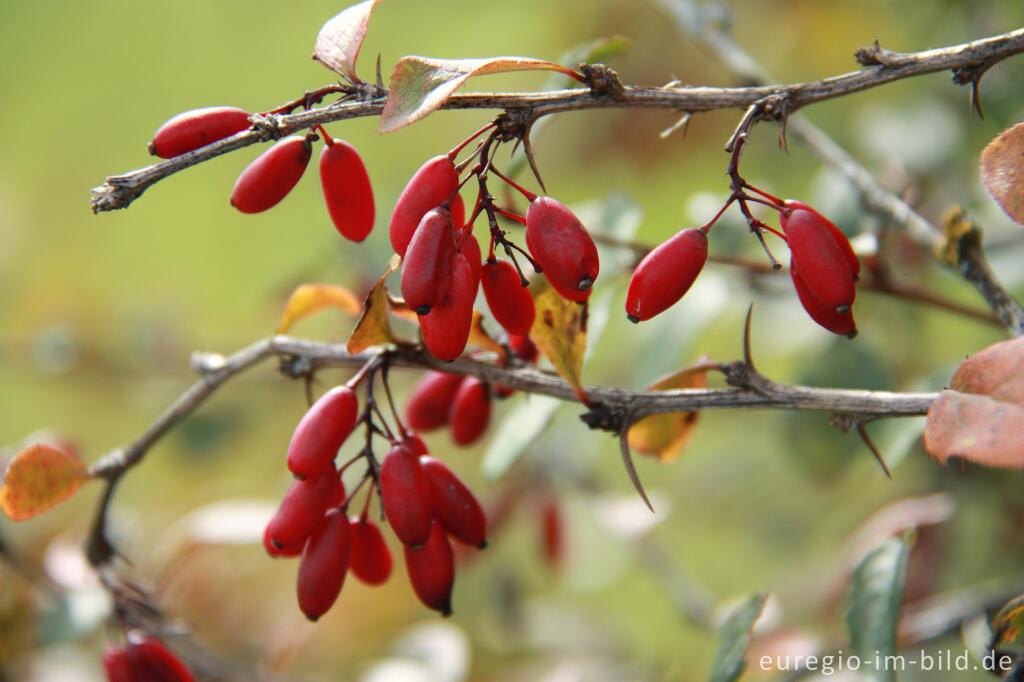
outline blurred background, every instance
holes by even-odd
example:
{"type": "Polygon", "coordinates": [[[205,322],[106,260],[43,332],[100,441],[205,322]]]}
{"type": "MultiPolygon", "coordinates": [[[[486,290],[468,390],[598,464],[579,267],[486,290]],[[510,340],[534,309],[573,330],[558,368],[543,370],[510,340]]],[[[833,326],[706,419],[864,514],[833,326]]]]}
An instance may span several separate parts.
{"type": "MultiPolygon", "coordinates": [[[[382,589],[349,580],[333,610],[316,625],[305,623],[294,602],[295,563],[269,559],[258,542],[260,524],[290,483],[282,455],[305,405],[303,384],[280,377],[270,362],[230,382],[159,444],[119,487],[110,523],[135,579],[218,656],[290,680],[705,680],[716,642],[709,625],[736,600],[757,591],[773,594],[755,652],[843,646],[842,596],[859,541],[923,522],[909,589],[917,598],[996,581],[1007,597],[1023,591],[1021,474],[936,465],[921,449],[922,419],[885,422],[870,428],[895,477],[889,481],[859,439],[830,428],[825,415],[726,411],[705,413],[685,456],[672,464],[637,458],[658,514],[646,513],[624,474],[615,439],[581,426],[576,404],[557,408],[546,431],[512,463],[493,438],[507,418],[539,421],[548,409],[519,394],[499,405],[483,444],[459,451],[441,431],[427,442],[490,505],[505,503],[507,513],[489,548],[458,565],[453,617],[444,621],[418,604],[400,566],[382,589]],[[554,504],[564,528],[562,555],[553,561],[542,540],[554,504]],[[930,496],[890,510],[866,532],[863,524],[888,504],[930,496]]],[[[0,6],[0,263],[0,463],[44,428],[70,442],[88,462],[129,441],[194,380],[187,361],[194,349],[228,354],[273,332],[285,298],[301,281],[338,283],[362,295],[381,273],[389,256],[386,216],[406,181],[425,159],[448,150],[488,120],[485,112],[442,112],[399,132],[381,137],[371,119],[332,124],[327,130],[358,147],[375,184],[378,225],[365,244],[350,245],[333,231],[312,169],[285,202],[261,215],[242,215],[227,204],[234,177],[259,151],[235,152],[159,182],[127,210],[92,216],[88,191],[108,176],[149,164],[146,144],[162,121],[186,109],[222,104],[263,112],[332,80],[332,74],[309,58],[318,29],[343,7],[333,2],[41,2],[0,6]]],[[[637,328],[622,313],[631,254],[607,250],[593,302],[590,352],[583,381],[639,389],[706,354],[723,362],[740,358],[743,314],[754,303],[753,351],[762,372],[781,382],[859,388],[937,391],[965,356],[1005,337],[998,326],[865,292],[857,300],[858,339],[836,339],[805,316],[785,275],[753,278],[735,267],[712,264],[680,305],[637,328]]],[[[962,204],[986,231],[994,269],[1018,296],[1024,295],[1020,230],[998,208],[978,181],[977,158],[987,141],[1024,116],[1024,60],[1017,57],[992,68],[981,85],[984,120],[970,113],[968,89],[953,86],[947,73],[908,80],[814,106],[803,112],[935,223],[950,204],[962,204]]],[[[605,111],[560,114],[533,141],[549,192],[576,210],[594,230],[653,244],[711,217],[727,195],[725,142],[741,112],[727,111],[695,116],[686,135],[659,136],[678,116],[660,111],[605,111]]],[[[628,84],[732,85],[731,75],[680,30],[662,3],[615,0],[483,2],[386,0],[374,12],[359,71],[369,81],[379,52],[385,72],[405,53],[454,58],[514,54],[555,60],[580,43],[615,35],[630,45],[607,60],[628,84]]],[[[19,562],[0,562],[0,680],[101,680],[99,655],[112,630],[107,602],[78,552],[100,487],[93,483],[43,517],[19,525],[0,518],[1,543],[19,562]]],[[[780,82],[799,82],[856,70],[853,51],[872,42],[903,52],[955,44],[1021,27],[1024,5],[1009,2],[773,1],[729,2],[735,37],[780,82]]],[[[804,199],[852,235],[888,228],[861,208],[855,192],[797,143],[780,152],[773,123],[756,127],[742,167],[748,180],[777,195],[804,199]]],[[[896,235],[891,243],[896,278],[978,309],[984,305],[967,286],[896,235]]],[[[758,256],[759,248],[731,210],[712,233],[711,254],[758,256]]],[[[296,336],[344,340],[355,320],[333,310],[295,326],[296,336]]],[[[538,89],[548,78],[543,72],[476,79],[466,89],[538,89]]],[[[395,372],[394,388],[405,396],[418,375],[395,372]]],[[[932,645],[961,648],[956,628],[932,645]]],[[[322,372],[320,391],[348,375],[322,372]]]]}

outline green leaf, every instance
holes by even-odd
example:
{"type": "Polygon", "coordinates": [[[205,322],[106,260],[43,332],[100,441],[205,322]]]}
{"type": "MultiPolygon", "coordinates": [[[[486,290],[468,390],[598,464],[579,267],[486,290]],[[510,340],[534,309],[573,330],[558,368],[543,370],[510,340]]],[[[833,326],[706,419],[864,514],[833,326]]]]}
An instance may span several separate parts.
{"type": "Polygon", "coordinates": [[[556,411],[564,402],[558,399],[540,395],[527,396],[517,407],[506,415],[484,454],[481,466],[482,471],[487,481],[494,481],[501,477],[537,439],[551,421],[556,411]]]}
{"type": "Polygon", "coordinates": [[[380,0],[366,0],[344,10],[324,24],[316,39],[313,58],[332,70],[355,83],[363,82],[355,74],[356,63],[367,29],[369,20],[373,10],[380,0]]]}
{"type": "Polygon", "coordinates": [[[12,458],[7,468],[3,483],[0,487],[0,508],[12,521],[22,521],[30,519],[46,511],[58,503],[71,496],[88,477],[84,465],[80,459],[66,449],[48,443],[34,443],[18,453],[12,458]]]}
{"type": "MultiPolygon", "coordinates": [[[[851,641],[852,652],[863,661],[879,659],[895,655],[899,623],[903,604],[908,559],[913,543],[914,533],[908,533],[900,537],[893,538],[871,552],[861,560],[854,571],[847,599],[846,619],[851,641]]],[[[863,669],[872,680],[895,682],[895,671],[879,665],[878,669],[863,669]]]]}
{"type": "Polygon", "coordinates": [[[718,630],[719,644],[715,656],[710,677],[710,682],[732,682],[740,678],[746,666],[744,659],[750,641],[753,627],[763,610],[768,594],[756,594],[750,596],[733,611],[718,630]]]}
{"type": "Polygon", "coordinates": [[[473,76],[523,70],[555,70],[570,76],[576,74],[573,70],[545,60],[511,56],[476,59],[457,59],[451,60],[414,56],[402,57],[396,65],[391,78],[389,93],[378,126],[378,133],[392,132],[419,120],[441,107],[452,93],[464,84],[467,79],[473,76]]]}

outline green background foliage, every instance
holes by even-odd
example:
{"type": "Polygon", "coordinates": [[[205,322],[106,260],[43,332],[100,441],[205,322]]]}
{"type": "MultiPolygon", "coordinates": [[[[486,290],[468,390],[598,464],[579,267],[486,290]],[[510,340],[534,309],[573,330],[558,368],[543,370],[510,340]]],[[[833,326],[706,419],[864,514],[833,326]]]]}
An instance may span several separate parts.
{"type": "MultiPolygon", "coordinates": [[[[341,6],[320,0],[291,5],[260,1],[96,2],[7,2],[0,11],[0,317],[0,445],[15,446],[37,428],[58,428],[91,461],[132,438],[190,382],[190,351],[230,352],[272,332],[283,301],[298,282],[325,280],[364,293],[388,262],[386,218],[404,183],[422,161],[451,147],[487,120],[483,112],[441,112],[399,133],[379,137],[373,120],[353,120],[328,127],[361,150],[374,183],[379,215],[376,230],[363,245],[344,244],[331,227],[313,170],[284,202],[264,215],[241,215],[227,204],[232,181],[257,150],[233,153],[160,182],[125,212],[92,216],[87,192],[106,176],[148,164],[145,144],[160,123],[186,108],[225,104],[263,111],[331,81],[331,74],[309,58],[316,31],[341,6]]],[[[846,548],[853,531],[873,511],[904,496],[949,491],[957,513],[931,540],[937,559],[909,572],[922,594],[1021,574],[1020,474],[936,466],[919,445],[921,419],[870,427],[896,477],[887,481],[861,442],[828,427],[824,415],[724,411],[704,414],[694,442],[679,463],[637,462],[655,500],[658,524],[643,541],[619,537],[602,518],[624,514],[608,496],[634,501],[612,437],[585,431],[569,405],[503,482],[486,483],[478,463],[486,445],[459,452],[441,432],[428,442],[484,499],[495,500],[510,480],[561,496],[568,520],[568,557],[562,573],[545,568],[538,549],[537,495],[527,495],[486,552],[460,566],[449,629],[470,642],[469,679],[541,679],[567,669],[590,679],[706,679],[716,644],[713,632],[685,620],[669,585],[692,579],[718,602],[770,590],[769,615],[832,643],[843,643],[841,596],[852,566],[846,548]],[[651,550],[665,559],[652,571],[651,550]]],[[[268,559],[258,545],[198,546],[179,520],[198,507],[233,498],[279,499],[289,482],[282,454],[304,408],[303,389],[266,366],[231,382],[152,451],[150,459],[122,483],[112,511],[116,539],[171,616],[187,619],[205,642],[228,658],[316,679],[356,679],[395,648],[411,624],[438,621],[416,602],[399,565],[387,587],[370,590],[349,579],[338,605],[317,625],[304,624],[294,602],[294,564],[268,559]]],[[[998,328],[866,293],[857,300],[858,339],[834,339],[804,316],[784,274],[752,282],[735,268],[711,265],[681,305],[636,328],[621,313],[629,257],[608,251],[596,289],[611,299],[610,319],[584,370],[584,382],[641,388],[707,353],[721,362],[739,358],[743,313],[753,300],[755,357],[762,372],[781,382],[901,390],[938,390],[964,356],[1004,337],[998,328]]],[[[908,188],[916,206],[934,221],[951,202],[964,204],[997,244],[992,264],[1018,294],[1023,293],[1018,231],[986,195],[977,178],[977,156],[987,140],[1022,117],[1024,61],[1017,57],[995,67],[982,84],[985,120],[970,116],[967,93],[939,73],[810,107],[806,112],[893,189],[908,188]]],[[[610,61],[626,83],[730,85],[728,75],[680,34],[658,3],[601,0],[497,2],[387,0],[376,11],[362,54],[361,75],[369,80],[378,51],[386,71],[404,53],[456,58],[511,54],[553,59],[580,42],[619,33],[633,41],[630,50],[610,61]]],[[[686,139],[656,135],[675,121],[670,112],[610,111],[561,114],[533,141],[549,192],[573,207],[622,192],[644,215],[636,238],[652,244],[711,216],[726,192],[724,144],[739,111],[695,116],[686,139]]],[[[1024,8],[1007,2],[746,2],[732,3],[736,38],[782,82],[796,82],[854,70],[853,50],[874,41],[905,52],[961,42],[1020,27],[1024,8]]],[[[107,636],[86,607],[58,607],[0,563],[0,679],[43,679],[57,665],[98,680],[98,654],[107,636]]],[[[776,128],[758,126],[743,163],[746,177],[766,190],[809,201],[849,233],[879,228],[848,189],[797,143],[785,154],[775,146],[776,128]]],[[[98,488],[93,485],[40,519],[20,525],[0,520],[3,541],[94,602],[96,590],[71,570],[98,488]]],[[[952,298],[982,306],[972,290],[898,242],[897,275],[952,298]]],[[[732,212],[711,234],[711,253],[759,253],[732,212]]],[[[354,320],[330,312],[297,324],[294,334],[344,340],[354,320]]],[[[535,89],[547,74],[511,74],[474,80],[467,89],[535,89]]],[[[399,372],[395,386],[402,395],[416,376],[399,372]]],[[[323,372],[321,390],[346,375],[323,372]]]]}

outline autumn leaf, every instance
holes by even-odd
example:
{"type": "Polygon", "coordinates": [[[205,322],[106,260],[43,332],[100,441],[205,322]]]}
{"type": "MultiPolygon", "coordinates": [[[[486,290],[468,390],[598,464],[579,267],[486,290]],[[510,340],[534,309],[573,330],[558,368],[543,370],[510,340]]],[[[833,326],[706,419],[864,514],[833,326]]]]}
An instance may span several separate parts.
{"type": "Polygon", "coordinates": [[[405,56],[397,63],[391,78],[389,93],[382,112],[377,131],[383,133],[392,132],[419,120],[441,107],[453,92],[463,85],[466,80],[473,76],[524,70],[553,70],[575,77],[579,76],[573,70],[545,60],[512,56],[477,59],[439,59],[417,56],[405,56]]]}
{"type": "Polygon", "coordinates": [[[506,354],[505,347],[495,341],[487,332],[483,326],[483,315],[480,311],[474,310],[468,343],[496,352],[503,363],[506,359],[506,354]]]}
{"type": "Polygon", "coordinates": [[[1005,605],[1000,610],[994,617],[992,623],[992,629],[995,635],[994,640],[995,645],[1006,644],[1012,644],[1024,634],[1024,595],[1020,595],[1011,600],[1005,605]]]}
{"type": "Polygon", "coordinates": [[[50,444],[34,443],[15,455],[8,465],[3,483],[0,487],[0,508],[13,522],[31,519],[71,496],[88,477],[83,462],[67,450],[50,444]]]}
{"type": "Polygon", "coordinates": [[[337,308],[351,315],[358,315],[361,311],[361,306],[356,296],[347,289],[334,285],[305,283],[296,288],[287,301],[276,330],[278,334],[285,334],[298,320],[330,307],[337,308]]]}
{"type": "Polygon", "coordinates": [[[355,69],[356,63],[367,29],[370,17],[379,0],[366,0],[347,8],[326,22],[321,29],[316,38],[313,58],[354,83],[363,82],[356,76],[355,69]]]}
{"type": "Polygon", "coordinates": [[[586,347],[588,308],[585,302],[581,304],[570,301],[564,298],[545,282],[535,295],[536,317],[529,336],[552,364],[557,372],[569,383],[576,395],[584,404],[588,404],[581,382],[582,365],[586,347]]]}
{"type": "Polygon", "coordinates": [[[981,177],[986,187],[995,200],[1010,217],[1019,224],[1024,224],[1024,123],[1020,123],[1006,130],[990,142],[982,152],[980,167],[981,177]]]}
{"type": "Polygon", "coordinates": [[[390,305],[385,281],[398,267],[401,261],[397,253],[389,263],[389,268],[373,287],[364,300],[362,313],[355,326],[349,338],[347,345],[347,351],[351,354],[357,354],[372,346],[383,343],[400,343],[391,330],[388,314],[390,305]]]}
{"type": "MultiPolygon", "coordinates": [[[[699,411],[689,411],[651,415],[638,421],[630,427],[627,438],[629,447],[644,454],[656,455],[661,462],[676,461],[692,439],[699,416],[699,411]]],[[[679,389],[706,388],[707,384],[708,357],[703,357],[695,366],[684,369],[660,380],[649,387],[647,391],[661,391],[679,389]]]]}
{"type": "Polygon", "coordinates": [[[966,393],[980,394],[1024,405],[1024,336],[997,343],[971,356],[959,366],[952,378],[950,387],[954,390],[966,393]]]}

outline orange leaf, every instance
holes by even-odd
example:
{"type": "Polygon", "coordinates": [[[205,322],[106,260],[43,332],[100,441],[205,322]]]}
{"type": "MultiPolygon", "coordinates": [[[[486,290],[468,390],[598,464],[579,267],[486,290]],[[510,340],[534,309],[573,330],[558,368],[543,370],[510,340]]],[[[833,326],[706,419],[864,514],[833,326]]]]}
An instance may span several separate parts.
{"type": "Polygon", "coordinates": [[[483,315],[480,311],[474,310],[470,334],[468,342],[480,347],[495,351],[498,355],[502,363],[506,360],[505,353],[505,348],[491,337],[483,327],[483,315]]]}
{"type": "Polygon", "coordinates": [[[929,408],[924,435],[925,449],[943,464],[951,456],[960,457],[972,462],[986,466],[1009,468],[1024,468],[1024,406],[987,396],[944,390],[929,408]]]}
{"type": "Polygon", "coordinates": [[[581,304],[566,300],[548,284],[535,294],[536,317],[529,336],[552,364],[557,372],[568,382],[581,402],[588,405],[588,401],[582,389],[581,374],[586,345],[588,310],[586,301],[581,304]]]}
{"type": "Polygon", "coordinates": [[[349,338],[347,345],[347,351],[351,354],[357,354],[372,346],[384,343],[400,343],[391,330],[388,314],[389,305],[388,294],[385,281],[397,268],[401,262],[396,253],[389,263],[389,269],[378,281],[367,295],[363,305],[363,310],[349,338]]]}
{"type": "Polygon", "coordinates": [[[1024,336],[997,343],[971,356],[958,367],[951,380],[951,389],[965,393],[989,395],[995,398],[1024,405],[1024,336]]]}
{"type": "Polygon", "coordinates": [[[380,0],[366,0],[344,10],[324,24],[316,39],[313,58],[332,70],[355,83],[362,82],[355,74],[355,66],[367,29],[369,20],[373,10],[380,0]]]}
{"type": "MultiPolygon", "coordinates": [[[[656,455],[661,462],[669,462],[677,459],[692,439],[699,415],[699,411],[690,411],[652,415],[637,422],[629,429],[627,438],[629,447],[642,453],[656,455]]],[[[652,391],[697,388],[707,388],[707,357],[700,359],[697,365],[682,370],[660,380],[646,390],[652,391]]]]}
{"type": "Polygon", "coordinates": [[[361,307],[357,297],[348,290],[342,287],[328,284],[316,284],[306,283],[296,288],[287,301],[276,330],[278,334],[286,333],[298,320],[316,313],[328,307],[334,307],[352,315],[358,315],[361,311],[361,307]]]}
{"type": "Polygon", "coordinates": [[[75,456],[65,449],[44,443],[34,443],[15,455],[8,465],[3,484],[0,488],[0,508],[12,521],[24,521],[37,516],[72,495],[87,477],[84,464],[75,456]]]}
{"type": "Polygon", "coordinates": [[[981,177],[986,187],[995,200],[1009,216],[1019,224],[1024,224],[1024,123],[1020,123],[1006,130],[990,142],[982,152],[980,168],[981,177]]]}
{"type": "Polygon", "coordinates": [[[391,132],[418,121],[442,106],[452,93],[472,76],[523,70],[553,70],[577,77],[573,70],[545,60],[511,56],[477,59],[437,59],[418,56],[408,56],[402,58],[396,65],[391,78],[390,89],[379,121],[378,132],[391,132]]]}
{"type": "Polygon", "coordinates": [[[1011,600],[1001,608],[999,612],[993,617],[992,623],[996,644],[1011,644],[1021,637],[1024,632],[1024,595],[1020,595],[1011,600]]]}

